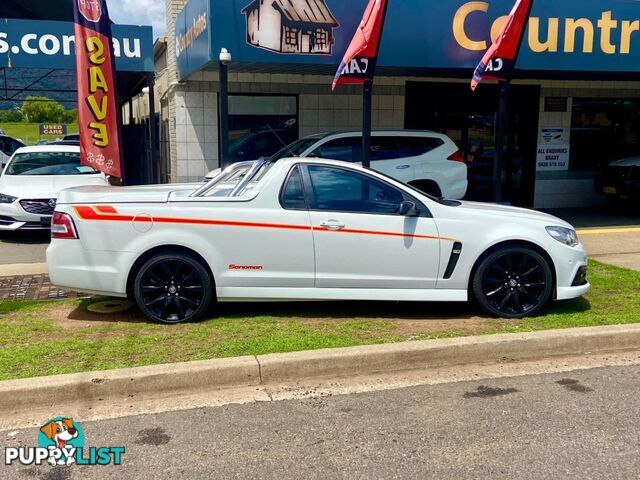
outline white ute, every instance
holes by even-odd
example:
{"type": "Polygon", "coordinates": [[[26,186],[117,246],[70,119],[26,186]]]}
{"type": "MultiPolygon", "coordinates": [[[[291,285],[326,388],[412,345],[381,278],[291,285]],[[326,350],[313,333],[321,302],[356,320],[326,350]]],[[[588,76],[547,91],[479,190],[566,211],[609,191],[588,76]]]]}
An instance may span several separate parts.
{"type": "Polygon", "coordinates": [[[61,287],[105,295],[134,298],[142,311],[155,322],[176,323],[198,319],[217,301],[318,300],[467,301],[471,295],[492,315],[514,319],[536,314],[550,301],[577,298],[590,290],[586,277],[587,256],[572,226],[554,216],[512,207],[435,199],[380,173],[344,162],[300,158],[238,163],[226,169],[210,182],[196,189],[190,185],[119,188],[85,187],[62,191],[53,220],[52,241],[46,255],[52,282],[61,287]]]}

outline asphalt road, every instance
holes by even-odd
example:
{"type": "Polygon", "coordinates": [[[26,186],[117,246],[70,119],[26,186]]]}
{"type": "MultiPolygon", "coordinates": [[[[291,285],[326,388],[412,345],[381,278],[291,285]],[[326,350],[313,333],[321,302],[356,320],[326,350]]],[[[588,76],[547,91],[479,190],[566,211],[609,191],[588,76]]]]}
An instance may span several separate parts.
{"type": "MultiPolygon", "coordinates": [[[[125,446],[126,450],[121,467],[8,467],[0,464],[0,478],[51,479],[158,478],[202,479],[253,478],[270,479],[395,478],[490,479],[599,478],[626,479],[639,478],[640,402],[640,366],[601,368],[564,373],[443,384],[341,396],[235,405],[83,423],[89,446],[125,446]]],[[[4,445],[33,445],[36,429],[0,433],[4,445]]]]}

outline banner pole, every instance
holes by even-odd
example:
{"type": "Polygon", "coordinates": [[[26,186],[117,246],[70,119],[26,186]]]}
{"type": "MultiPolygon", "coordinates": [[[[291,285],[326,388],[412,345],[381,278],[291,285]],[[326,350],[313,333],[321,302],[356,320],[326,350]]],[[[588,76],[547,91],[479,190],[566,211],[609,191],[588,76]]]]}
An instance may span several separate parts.
{"type": "Polygon", "coordinates": [[[372,80],[368,79],[363,84],[363,125],[362,148],[362,157],[363,155],[362,166],[365,168],[370,168],[371,135],[372,127],[372,90],[373,84],[372,80]]]}
{"type": "Polygon", "coordinates": [[[220,60],[219,65],[220,102],[220,124],[219,128],[220,136],[219,142],[220,148],[220,168],[225,169],[229,164],[229,160],[228,156],[229,152],[229,103],[228,80],[228,65],[220,60]]]}
{"type": "Polygon", "coordinates": [[[505,148],[504,138],[506,133],[508,100],[510,82],[504,81],[499,82],[499,98],[498,109],[496,118],[495,133],[495,150],[493,170],[493,200],[497,203],[502,200],[502,178],[505,148]]]}

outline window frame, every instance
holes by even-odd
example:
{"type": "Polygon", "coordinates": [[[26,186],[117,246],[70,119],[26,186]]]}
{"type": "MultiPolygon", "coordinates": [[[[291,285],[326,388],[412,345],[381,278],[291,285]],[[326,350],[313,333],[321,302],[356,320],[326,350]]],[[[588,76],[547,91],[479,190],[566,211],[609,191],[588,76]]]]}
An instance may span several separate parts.
{"type": "Polygon", "coordinates": [[[309,211],[309,201],[306,189],[305,181],[302,169],[302,164],[297,163],[292,166],[287,174],[283,183],[282,183],[278,197],[280,206],[285,210],[294,211],[309,211]],[[296,208],[290,207],[285,205],[284,198],[285,191],[292,176],[296,170],[300,173],[301,184],[302,188],[303,196],[303,200],[305,204],[305,208],[296,208]]]}
{"type": "Polygon", "coordinates": [[[308,211],[340,213],[366,215],[390,216],[410,218],[398,213],[368,212],[359,211],[329,210],[315,207],[316,203],[312,180],[308,168],[309,166],[313,166],[345,171],[350,173],[354,173],[383,184],[389,188],[395,190],[401,194],[404,201],[410,201],[416,204],[420,211],[419,215],[411,218],[434,218],[425,203],[411,195],[402,189],[385,180],[371,174],[335,165],[328,165],[320,163],[307,162],[305,163],[298,163],[302,175],[303,185],[303,190],[308,211]]]}

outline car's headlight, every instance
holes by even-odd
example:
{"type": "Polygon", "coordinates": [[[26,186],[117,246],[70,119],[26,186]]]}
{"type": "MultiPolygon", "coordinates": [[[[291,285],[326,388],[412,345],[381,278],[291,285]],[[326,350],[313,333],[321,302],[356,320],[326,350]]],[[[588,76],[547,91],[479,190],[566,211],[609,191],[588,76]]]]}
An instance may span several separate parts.
{"type": "Polygon", "coordinates": [[[0,193],[0,204],[9,204],[14,202],[17,198],[12,196],[0,193]]]}
{"type": "Polygon", "coordinates": [[[550,236],[556,240],[562,243],[571,247],[579,246],[580,242],[578,236],[575,230],[567,228],[554,226],[547,226],[546,229],[550,236]]]}

